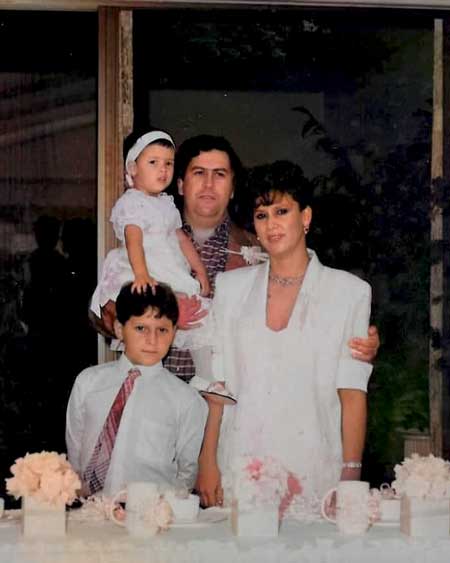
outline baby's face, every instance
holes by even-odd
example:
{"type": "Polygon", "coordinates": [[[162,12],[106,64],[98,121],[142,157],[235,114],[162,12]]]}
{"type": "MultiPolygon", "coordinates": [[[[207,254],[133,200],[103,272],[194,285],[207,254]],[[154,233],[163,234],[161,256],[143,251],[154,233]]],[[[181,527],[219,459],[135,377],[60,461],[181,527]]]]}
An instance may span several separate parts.
{"type": "Polygon", "coordinates": [[[174,149],[155,144],[150,144],[139,155],[135,162],[130,162],[128,166],[128,171],[133,179],[133,187],[149,195],[156,195],[160,193],[168,187],[172,180],[174,172],[174,161],[175,153],[174,149]]]}

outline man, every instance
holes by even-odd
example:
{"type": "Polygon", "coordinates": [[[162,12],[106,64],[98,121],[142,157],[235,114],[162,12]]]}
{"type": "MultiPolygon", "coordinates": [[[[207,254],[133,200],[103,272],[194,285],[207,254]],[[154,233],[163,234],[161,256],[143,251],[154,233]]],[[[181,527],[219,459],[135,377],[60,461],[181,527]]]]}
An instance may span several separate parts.
{"type": "MultiPolygon", "coordinates": [[[[228,208],[242,176],[242,165],[233,148],[224,138],[208,135],[201,135],[188,139],[179,147],[176,158],[176,173],[178,192],[182,199],[183,229],[192,240],[207,270],[210,280],[213,297],[216,276],[219,272],[245,266],[246,262],[239,253],[242,246],[254,246],[258,244],[255,236],[238,227],[230,218],[228,208]]],[[[165,362],[165,367],[187,382],[195,375],[195,368],[189,351],[172,348],[165,362]]],[[[195,308],[195,300],[191,300],[190,304],[195,308]]],[[[193,322],[197,319],[194,312],[193,322]]]]}
{"type": "MultiPolygon", "coordinates": [[[[228,141],[222,137],[207,135],[200,135],[188,139],[178,147],[176,158],[176,173],[178,192],[182,199],[183,228],[193,241],[207,269],[214,295],[215,278],[218,273],[245,266],[246,262],[240,253],[241,247],[258,245],[256,237],[240,228],[231,220],[228,210],[240,183],[242,172],[242,165],[236,153],[228,141]]],[[[195,368],[188,351],[172,348],[165,362],[165,367],[187,382],[195,375],[195,368]]],[[[380,344],[376,327],[369,327],[369,339],[354,338],[349,343],[354,356],[365,361],[373,361],[380,344]]],[[[195,303],[191,300],[194,313],[191,323],[200,318],[195,315],[195,303]]]]}

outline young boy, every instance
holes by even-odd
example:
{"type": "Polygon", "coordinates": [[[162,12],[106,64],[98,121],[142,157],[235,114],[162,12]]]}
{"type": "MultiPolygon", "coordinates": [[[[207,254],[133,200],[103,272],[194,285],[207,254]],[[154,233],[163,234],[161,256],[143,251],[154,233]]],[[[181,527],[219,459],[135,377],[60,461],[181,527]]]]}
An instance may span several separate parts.
{"type": "Polygon", "coordinates": [[[161,361],[167,353],[174,337],[178,318],[178,308],[175,296],[168,286],[161,283],[140,293],[132,291],[130,282],[122,288],[116,302],[117,319],[115,323],[116,335],[124,344],[124,353],[118,361],[87,368],[78,375],[73,387],[67,409],[66,441],[69,460],[84,482],[83,490],[87,495],[102,489],[105,495],[113,495],[130,481],[151,481],[166,487],[185,486],[190,489],[195,482],[198,456],[202,441],[208,408],[198,393],[164,368],[161,361]],[[123,410],[118,404],[131,375],[133,380],[131,393],[122,402],[123,410]],[[111,412],[115,417],[116,433],[111,431],[111,412]]]}

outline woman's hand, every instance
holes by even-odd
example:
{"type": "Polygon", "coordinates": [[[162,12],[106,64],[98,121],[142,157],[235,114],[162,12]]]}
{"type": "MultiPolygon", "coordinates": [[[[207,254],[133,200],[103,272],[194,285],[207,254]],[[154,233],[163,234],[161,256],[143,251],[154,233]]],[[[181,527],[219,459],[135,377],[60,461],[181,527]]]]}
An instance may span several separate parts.
{"type": "Polygon", "coordinates": [[[370,326],[368,330],[368,338],[353,338],[347,343],[351,350],[352,356],[356,359],[370,363],[373,362],[377,355],[378,350],[380,346],[380,341],[378,331],[375,326],[370,326]]]}
{"type": "Polygon", "coordinates": [[[132,292],[136,291],[140,294],[146,292],[147,286],[151,286],[153,293],[155,288],[157,285],[157,281],[148,274],[144,273],[136,275],[133,283],[131,287],[132,292]]]}
{"type": "Polygon", "coordinates": [[[190,297],[183,294],[177,293],[176,296],[179,309],[179,317],[177,325],[179,329],[185,330],[199,327],[202,323],[198,322],[207,315],[207,311],[201,308],[201,302],[195,295],[190,297]]]}
{"type": "Polygon", "coordinates": [[[223,491],[221,483],[221,476],[219,468],[215,462],[207,461],[203,461],[199,458],[199,469],[195,488],[198,494],[199,494],[201,506],[205,508],[213,506],[222,506],[223,502],[223,491]]]}

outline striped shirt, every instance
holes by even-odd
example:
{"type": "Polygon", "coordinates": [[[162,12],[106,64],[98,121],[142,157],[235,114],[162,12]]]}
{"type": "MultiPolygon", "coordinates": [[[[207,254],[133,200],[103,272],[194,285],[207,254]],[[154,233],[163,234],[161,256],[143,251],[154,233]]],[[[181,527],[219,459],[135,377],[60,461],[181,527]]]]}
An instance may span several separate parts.
{"type": "MultiPolygon", "coordinates": [[[[201,259],[205,266],[208,274],[211,286],[211,297],[214,297],[215,283],[215,279],[217,274],[223,271],[245,266],[246,264],[241,256],[228,254],[227,249],[239,250],[241,245],[251,245],[255,244],[255,237],[233,225],[229,217],[230,216],[226,216],[223,222],[217,226],[212,236],[206,240],[204,244],[200,247],[193,237],[193,231],[190,225],[183,223],[183,230],[189,236],[200,255],[201,259]]],[[[164,361],[164,366],[181,379],[187,382],[195,375],[195,367],[190,354],[188,350],[182,350],[172,347],[169,352],[164,361]]]]}

